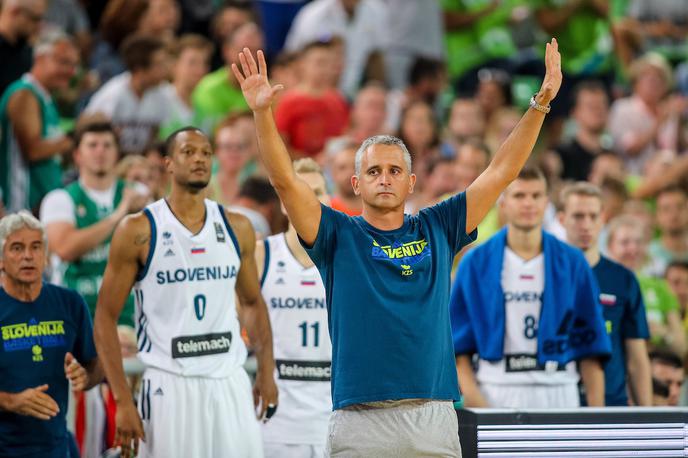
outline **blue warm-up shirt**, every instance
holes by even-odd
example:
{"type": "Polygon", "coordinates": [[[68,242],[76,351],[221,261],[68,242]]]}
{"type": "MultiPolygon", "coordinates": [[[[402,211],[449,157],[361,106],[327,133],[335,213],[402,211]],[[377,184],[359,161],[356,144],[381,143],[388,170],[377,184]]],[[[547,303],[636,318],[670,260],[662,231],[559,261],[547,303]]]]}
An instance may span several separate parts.
{"type": "Polygon", "coordinates": [[[594,266],[593,271],[599,285],[600,293],[600,300],[607,331],[611,341],[612,349],[611,356],[605,366],[605,405],[610,406],[628,406],[628,400],[626,386],[626,351],[624,343],[625,339],[649,339],[649,332],[645,309],[639,285],[634,273],[621,265],[602,256],[599,262],[594,266]]]}
{"type": "Polygon", "coordinates": [[[87,306],[82,297],[74,291],[44,283],[37,299],[32,302],[22,302],[10,296],[0,287],[0,328],[2,339],[0,350],[0,391],[14,393],[45,384],[50,385],[47,394],[55,400],[60,410],[57,416],[47,421],[0,410],[0,457],[43,458],[63,458],[68,456],[68,436],[65,417],[67,411],[69,383],[64,372],[64,361],[66,352],[70,352],[83,366],[96,357],[92,327],[87,306]]]}
{"type": "Polygon", "coordinates": [[[475,239],[477,232],[466,235],[466,196],[462,193],[424,210],[416,216],[405,215],[403,224],[399,229],[388,231],[376,229],[359,216],[353,218],[323,205],[318,234],[312,247],[305,247],[320,273],[326,289],[329,326],[332,343],[332,396],[334,410],[358,403],[416,398],[458,400],[459,394],[449,317],[450,273],[454,256],[462,247],[475,239]]]}

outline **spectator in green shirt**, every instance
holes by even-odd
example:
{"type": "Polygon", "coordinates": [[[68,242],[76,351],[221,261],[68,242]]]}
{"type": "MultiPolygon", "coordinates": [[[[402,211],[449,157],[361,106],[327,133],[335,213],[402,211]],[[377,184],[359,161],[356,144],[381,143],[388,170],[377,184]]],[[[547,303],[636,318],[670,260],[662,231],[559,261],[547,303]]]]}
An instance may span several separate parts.
{"type": "Polygon", "coordinates": [[[192,97],[193,107],[202,126],[209,126],[212,131],[219,121],[229,114],[248,109],[240,89],[229,69],[238,55],[245,47],[255,51],[263,47],[263,36],[259,27],[254,23],[247,23],[236,29],[225,41],[222,48],[222,52],[225,62],[225,66],[205,76],[194,90],[192,97]]]}
{"type": "Polygon", "coordinates": [[[647,318],[650,329],[651,338],[650,343],[656,348],[663,348],[668,349],[680,355],[684,355],[686,348],[686,338],[680,316],[680,309],[678,301],[663,278],[654,278],[638,273],[647,257],[647,244],[643,226],[637,219],[627,215],[622,215],[611,221],[608,230],[608,253],[610,257],[636,273],[646,307],[647,318]]]}

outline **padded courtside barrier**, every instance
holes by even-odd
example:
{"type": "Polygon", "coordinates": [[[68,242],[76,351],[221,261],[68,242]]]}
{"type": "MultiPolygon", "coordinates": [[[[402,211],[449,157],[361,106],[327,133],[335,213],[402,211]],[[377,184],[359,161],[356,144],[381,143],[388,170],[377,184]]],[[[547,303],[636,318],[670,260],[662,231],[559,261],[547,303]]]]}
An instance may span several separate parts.
{"type": "Polygon", "coordinates": [[[688,409],[683,408],[596,408],[536,410],[478,409],[458,409],[459,431],[464,458],[481,457],[497,458],[510,457],[688,457],[688,409]]]}

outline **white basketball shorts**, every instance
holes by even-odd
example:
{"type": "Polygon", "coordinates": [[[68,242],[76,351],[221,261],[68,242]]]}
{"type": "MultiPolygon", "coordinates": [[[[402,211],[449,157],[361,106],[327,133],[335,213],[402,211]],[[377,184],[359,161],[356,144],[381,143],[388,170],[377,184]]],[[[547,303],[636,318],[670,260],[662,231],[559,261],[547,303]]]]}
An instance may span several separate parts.
{"type": "Polygon", "coordinates": [[[234,374],[226,378],[185,377],[150,368],[144,372],[138,400],[138,409],[143,421],[146,440],[140,444],[138,457],[155,458],[206,458],[231,457],[244,458],[263,457],[263,452],[260,431],[253,405],[252,390],[249,378],[243,368],[239,368],[234,374]]]}

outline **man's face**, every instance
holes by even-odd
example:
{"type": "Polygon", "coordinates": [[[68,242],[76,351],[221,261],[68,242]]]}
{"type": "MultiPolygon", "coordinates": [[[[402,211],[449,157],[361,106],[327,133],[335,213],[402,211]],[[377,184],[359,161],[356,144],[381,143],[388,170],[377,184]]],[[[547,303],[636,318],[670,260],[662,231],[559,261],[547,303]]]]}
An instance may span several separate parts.
{"type": "Polygon", "coordinates": [[[624,225],[617,228],[610,236],[608,247],[609,253],[613,259],[620,263],[629,269],[635,271],[641,267],[644,259],[645,251],[645,243],[643,235],[643,229],[638,226],[633,227],[624,225]]]}
{"type": "MultiPolygon", "coordinates": [[[[405,111],[401,124],[401,130],[409,145],[419,145],[426,146],[431,144],[434,136],[436,127],[432,110],[428,104],[424,103],[415,103],[405,111]]],[[[414,154],[420,154],[425,153],[422,151],[414,151],[414,154]]]]}
{"type": "Polygon", "coordinates": [[[434,168],[432,173],[426,177],[425,188],[433,198],[438,199],[447,194],[452,193],[457,189],[456,171],[453,162],[439,162],[434,168]]]}
{"type": "Polygon", "coordinates": [[[586,195],[570,194],[564,204],[564,209],[559,215],[560,221],[565,228],[568,242],[584,251],[589,249],[597,244],[598,237],[603,225],[601,215],[602,205],[599,197],[586,195]]]}
{"type": "Polygon", "coordinates": [[[448,126],[450,133],[459,139],[464,139],[476,137],[478,138],[483,136],[486,125],[483,111],[479,104],[472,100],[460,100],[454,102],[452,106],[448,126]]]}
{"type": "Polygon", "coordinates": [[[578,95],[573,114],[576,121],[581,127],[594,132],[601,133],[605,128],[608,116],[609,106],[607,96],[603,90],[582,90],[578,95]]]}
{"type": "Polygon", "coordinates": [[[209,70],[209,54],[207,50],[198,48],[187,47],[182,50],[175,63],[173,80],[182,82],[184,85],[192,88],[196,86],[209,70]]]}
{"type": "Polygon", "coordinates": [[[168,79],[170,75],[170,55],[166,50],[160,49],[152,54],[151,59],[151,64],[144,70],[138,70],[142,72],[144,83],[146,88],[152,88],[162,83],[168,79]]]}
{"type": "Polygon", "coordinates": [[[688,200],[682,192],[677,191],[675,192],[667,192],[660,194],[657,200],[656,215],[657,224],[663,233],[674,235],[680,235],[688,229],[688,200]]]}
{"type": "Polygon", "coordinates": [[[688,269],[681,267],[670,267],[666,273],[666,280],[674,294],[676,295],[682,308],[688,307],[688,269]]]}
{"type": "Polygon", "coordinates": [[[244,166],[248,159],[248,142],[241,131],[236,124],[232,126],[224,127],[217,131],[215,138],[215,150],[217,155],[220,168],[223,172],[232,175],[237,174],[244,166]]]}
{"type": "Polygon", "coordinates": [[[29,0],[21,3],[23,5],[18,6],[13,23],[17,35],[20,39],[29,40],[37,36],[40,29],[41,23],[44,17],[46,9],[46,2],[43,0],[29,0]]]}
{"type": "Polygon", "coordinates": [[[404,159],[402,150],[396,145],[375,144],[369,147],[363,154],[361,164],[360,175],[352,177],[351,181],[356,195],[360,195],[365,205],[378,209],[390,210],[403,207],[409,194],[413,192],[416,178],[414,174],[409,173],[408,167],[404,159]]]}
{"type": "Polygon", "coordinates": [[[166,158],[166,164],[168,172],[172,174],[173,179],[176,184],[191,191],[199,191],[207,187],[210,179],[212,158],[212,149],[208,138],[204,135],[196,131],[186,131],[177,135],[171,157],[166,158]]]}
{"type": "Polygon", "coordinates": [[[372,131],[376,134],[380,133],[383,129],[386,117],[386,93],[384,89],[376,87],[370,87],[361,90],[357,96],[353,109],[352,116],[354,124],[359,128],[368,131],[372,131]]]}
{"type": "Polygon", "coordinates": [[[83,135],[75,153],[75,160],[81,170],[85,170],[90,174],[101,177],[105,176],[113,170],[117,161],[118,155],[117,145],[113,133],[109,132],[88,132],[83,135]]]}
{"type": "Polygon", "coordinates": [[[229,66],[232,63],[238,63],[238,55],[245,47],[249,48],[254,55],[259,49],[263,49],[263,36],[259,28],[253,23],[246,23],[238,27],[231,39],[231,41],[224,44],[222,49],[224,62],[229,66]]]}
{"type": "Polygon", "coordinates": [[[661,70],[653,66],[649,66],[643,70],[637,78],[634,87],[634,93],[642,98],[645,102],[653,105],[658,103],[663,98],[667,91],[667,83],[664,78],[661,70]]]}
{"type": "Polygon", "coordinates": [[[331,68],[336,65],[336,54],[332,48],[322,47],[316,47],[308,50],[300,57],[299,62],[300,74],[303,79],[321,85],[326,85],[330,82],[332,77],[331,72],[331,68]]]}
{"type": "Polygon", "coordinates": [[[34,65],[44,65],[44,74],[46,79],[43,83],[49,91],[66,89],[75,73],[79,60],[78,50],[69,42],[63,41],[55,44],[52,51],[37,57],[34,65]]]}
{"type": "Polygon", "coordinates": [[[355,196],[351,183],[351,179],[355,172],[355,158],[356,150],[352,148],[345,148],[334,155],[331,164],[331,175],[337,190],[339,194],[349,197],[355,196]]]}
{"type": "Polygon", "coordinates": [[[238,29],[241,26],[250,22],[251,18],[250,14],[248,11],[238,8],[228,7],[220,11],[215,21],[215,35],[218,39],[218,41],[223,42],[233,31],[238,29]]]}
{"type": "Polygon", "coordinates": [[[466,144],[459,148],[455,162],[455,166],[457,181],[457,190],[463,191],[484,171],[488,164],[488,159],[485,152],[470,145],[466,144]]]}
{"type": "Polygon", "coordinates": [[[517,179],[508,186],[503,195],[501,201],[501,206],[509,224],[518,229],[524,231],[530,231],[541,227],[548,201],[546,190],[546,184],[544,180],[536,179],[517,179]]]}
{"type": "Polygon", "coordinates": [[[654,362],[651,364],[652,372],[652,377],[667,386],[669,390],[669,395],[667,399],[667,406],[677,406],[679,401],[681,389],[684,379],[684,373],[683,368],[678,368],[658,362],[654,362]]]}
{"type": "Polygon", "coordinates": [[[46,248],[44,244],[41,231],[24,227],[12,233],[7,237],[3,250],[3,257],[0,261],[0,266],[4,271],[4,275],[13,282],[26,285],[41,282],[43,270],[46,264],[46,248]]]}

